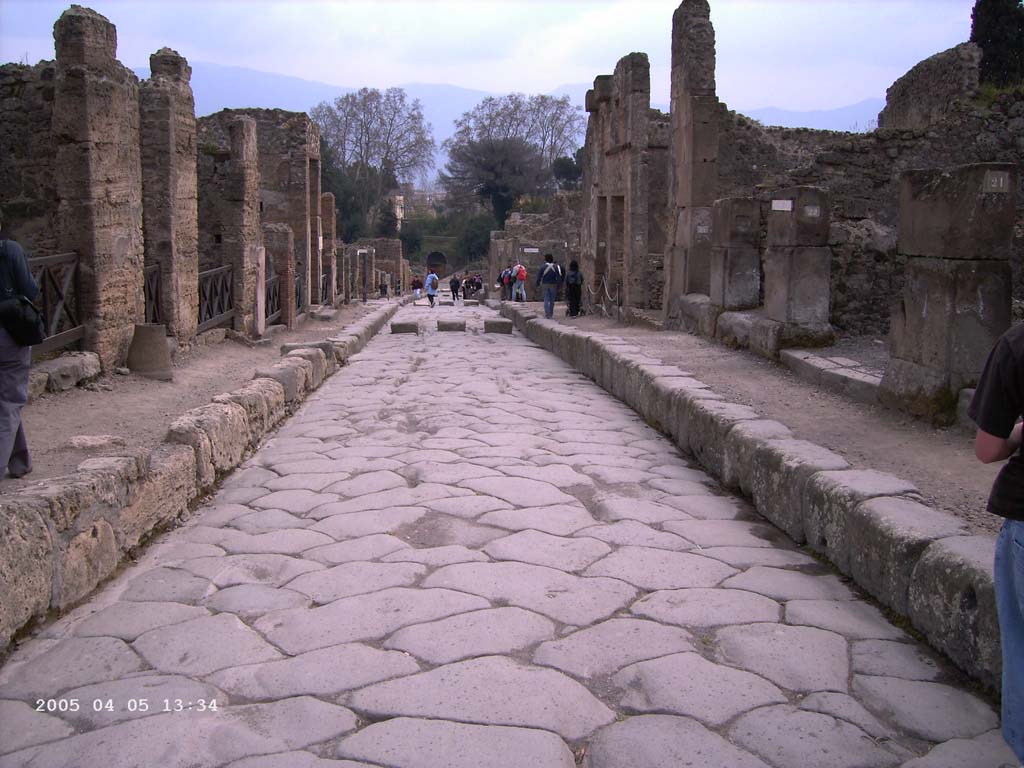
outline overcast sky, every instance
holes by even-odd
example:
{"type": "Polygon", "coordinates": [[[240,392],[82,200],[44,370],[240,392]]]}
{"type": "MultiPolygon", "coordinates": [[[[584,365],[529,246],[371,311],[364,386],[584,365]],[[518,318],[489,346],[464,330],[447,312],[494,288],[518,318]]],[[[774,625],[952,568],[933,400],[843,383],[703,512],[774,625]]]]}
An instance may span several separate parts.
{"type": "MultiPolygon", "coordinates": [[[[164,45],[173,48],[191,60],[246,67],[351,87],[383,87],[412,83],[444,83],[493,92],[548,92],[563,84],[591,82],[597,74],[611,73],[618,58],[634,50],[648,53],[652,67],[652,102],[668,103],[671,19],[678,0],[466,0],[445,2],[398,0],[357,1],[337,0],[78,0],[108,17],[118,28],[118,58],[130,67],[148,66],[148,55],[164,45]]],[[[736,110],[770,106],[799,110],[833,108],[884,95],[887,87],[914,63],[969,38],[972,0],[710,0],[717,39],[717,95],[736,110]]],[[[0,61],[34,62],[53,58],[52,24],[70,3],[47,0],[0,0],[0,61]]]]}

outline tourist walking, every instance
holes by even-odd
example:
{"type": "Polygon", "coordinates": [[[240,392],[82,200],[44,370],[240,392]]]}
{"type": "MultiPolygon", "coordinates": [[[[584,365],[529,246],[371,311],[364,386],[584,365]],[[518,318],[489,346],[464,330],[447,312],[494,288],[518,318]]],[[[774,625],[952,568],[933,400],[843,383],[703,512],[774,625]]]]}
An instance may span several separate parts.
{"type": "Polygon", "coordinates": [[[561,267],[555,263],[552,254],[548,252],[545,256],[545,263],[538,272],[536,283],[542,290],[545,318],[552,319],[559,287],[563,281],[564,277],[561,267]]]}
{"type": "Polygon", "coordinates": [[[1001,637],[1002,663],[1002,735],[1019,760],[1024,761],[1024,548],[1024,458],[1021,453],[1022,425],[1018,421],[1024,412],[1024,325],[1016,325],[1001,337],[990,354],[967,412],[977,426],[974,453],[985,464],[1009,459],[994,481],[987,505],[988,511],[1005,519],[997,539],[994,562],[994,586],[1001,637]]]}
{"type": "Polygon", "coordinates": [[[411,281],[411,287],[413,292],[414,302],[420,298],[423,287],[423,281],[417,277],[411,281]]]}
{"type": "Polygon", "coordinates": [[[425,284],[425,288],[430,307],[433,308],[435,305],[436,298],[438,291],[439,279],[435,272],[434,268],[430,268],[429,272],[426,278],[425,284]]]}
{"type": "MultiPolygon", "coordinates": [[[[31,359],[31,347],[18,345],[5,328],[0,327],[0,466],[6,469],[8,477],[17,478],[32,472],[32,464],[21,416],[22,407],[28,402],[28,384],[31,359]]],[[[39,289],[30,272],[25,254],[20,245],[12,240],[0,239],[0,300],[8,300],[23,296],[31,301],[39,295],[39,289]]],[[[3,224],[0,216],[0,232],[3,224]]]]}
{"type": "Polygon", "coordinates": [[[581,312],[581,301],[583,284],[584,280],[577,261],[573,259],[570,263],[565,279],[565,290],[568,316],[573,317],[579,316],[581,312]]]}
{"type": "Polygon", "coordinates": [[[512,264],[507,264],[505,268],[501,273],[499,277],[499,283],[501,287],[501,299],[504,301],[511,300],[513,279],[512,264]]]}
{"type": "Polygon", "coordinates": [[[451,278],[449,282],[449,285],[453,301],[455,304],[459,303],[461,282],[456,272],[451,278]]]}
{"type": "Polygon", "coordinates": [[[525,266],[518,262],[512,267],[512,272],[514,280],[513,284],[512,297],[513,301],[518,300],[522,302],[527,302],[526,289],[527,272],[525,266]]]}

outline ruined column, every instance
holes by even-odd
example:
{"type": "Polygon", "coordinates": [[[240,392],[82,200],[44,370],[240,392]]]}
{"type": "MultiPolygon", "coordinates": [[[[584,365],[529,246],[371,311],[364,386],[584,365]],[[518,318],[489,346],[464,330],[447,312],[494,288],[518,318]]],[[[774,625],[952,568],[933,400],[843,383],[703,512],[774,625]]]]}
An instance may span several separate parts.
{"type": "Polygon", "coordinates": [[[309,224],[310,232],[310,302],[313,306],[322,304],[322,276],[325,270],[323,259],[324,235],[321,214],[321,198],[319,160],[309,159],[309,202],[310,220],[309,224]]]}
{"type": "Polygon", "coordinates": [[[137,77],[116,60],[116,29],[106,18],[86,8],[72,5],[53,26],[57,58],[54,94],[53,129],[56,156],[59,242],[62,250],[76,251],[80,258],[81,319],[85,327],[84,347],[97,353],[105,370],[123,364],[137,323],[144,322],[142,204],[139,117],[139,89],[137,77]]]}
{"type": "Polygon", "coordinates": [[[280,323],[289,328],[295,328],[297,317],[295,290],[295,258],[293,234],[290,227],[284,224],[263,224],[262,231],[266,257],[273,265],[273,272],[278,279],[281,309],[280,323]]]}
{"type": "Polygon", "coordinates": [[[252,118],[239,116],[229,125],[231,159],[226,172],[225,196],[226,200],[222,230],[224,262],[233,266],[234,314],[233,326],[236,331],[253,336],[260,335],[256,319],[257,297],[265,289],[260,278],[265,272],[261,267],[261,228],[259,206],[259,174],[257,132],[256,123],[252,118]]]}
{"type": "Polygon", "coordinates": [[[710,299],[713,304],[725,310],[738,310],[754,308],[760,304],[760,255],[758,249],[760,206],[758,201],[751,197],[733,197],[715,201],[713,208],[713,243],[710,266],[710,299]]]}
{"type": "Polygon", "coordinates": [[[328,275],[328,288],[326,304],[333,307],[338,301],[338,262],[335,238],[335,227],[336,217],[335,198],[333,194],[328,192],[320,195],[320,219],[322,226],[322,232],[323,246],[321,250],[321,270],[328,275]]]}
{"type": "MultiPolygon", "coordinates": [[[[764,313],[768,318],[788,326],[800,326],[806,331],[807,343],[817,334],[822,335],[822,343],[833,338],[829,324],[831,260],[831,249],[827,246],[830,226],[829,198],[825,191],[811,187],[793,187],[773,194],[768,215],[767,246],[764,256],[764,313]]],[[[797,338],[792,328],[784,335],[789,339],[797,338]]]]}
{"type": "Polygon", "coordinates": [[[159,267],[160,318],[170,334],[183,344],[195,335],[198,317],[198,226],[196,148],[196,126],[193,94],[190,84],[191,68],[183,57],[171,49],[164,48],[150,56],[151,77],[140,84],[141,144],[145,265],[159,267]]]}
{"type": "Polygon", "coordinates": [[[715,37],[707,0],[684,0],[673,15],[671,106],[671,133],[669,189],[669,208],[673,226],[666,252],[665,265],[667,287],[664,294],[664,310],[670,318],[679,312],[675,305],[683,294],[707,294],[710,289],[710,272],[712,237],[712,210],[717,188],[718,135],[721,106],[715,93],[715,37]]]}
{"type": "Polygon", "coordinates": [[[1013,164],[989,163],[938,169],[906,171],[901,177],[899,251],[907,257],[904,294],[893,310],[889,339],[890,357],[881,385],[880,398],[885,404],[941,422],[953,420],[959,391],[975,385],[993,344],[1010,325],[1011,275],[1009,262],[1016,212],[1016,193],[1019,186],[1019,168],[1013,164]]]}

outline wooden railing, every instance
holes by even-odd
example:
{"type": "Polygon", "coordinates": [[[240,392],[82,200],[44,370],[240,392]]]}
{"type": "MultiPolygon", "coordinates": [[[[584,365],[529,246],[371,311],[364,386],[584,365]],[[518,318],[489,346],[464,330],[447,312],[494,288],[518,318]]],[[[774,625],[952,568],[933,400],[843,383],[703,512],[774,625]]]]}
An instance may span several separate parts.
{"type": "Polygon", "coordinates": [[[35,302],[45,320],[47,337],[43,342],[33,347],[33,353],[37,355],[76,344],[83,338],[84,332],[79,301],[79,255],[73,252],[41,257],[28,258],[29,270],[41,291],[35,302]]]}
{"type": "Polygon", "coordinates": [[[198,332],[202,332],[218,326],[231,319],[234,315],[233,298],[233,272],[231,264],[199,273],[199,321],[198,332]]]}
{"type": "Polygon", "coordinates": [[[159,263],[145,266],[144,275],[145,323],[159,324],[164,322],[162,316],[162,288],[161,269],[159,263]]]}
{"type": "Polygon", "coordinates": [[[281,318],[282,310],[280,291],[280,277],[276,274],[266,279],[265,286],[265,318],[267,326],[273,324],[281,318]]]}

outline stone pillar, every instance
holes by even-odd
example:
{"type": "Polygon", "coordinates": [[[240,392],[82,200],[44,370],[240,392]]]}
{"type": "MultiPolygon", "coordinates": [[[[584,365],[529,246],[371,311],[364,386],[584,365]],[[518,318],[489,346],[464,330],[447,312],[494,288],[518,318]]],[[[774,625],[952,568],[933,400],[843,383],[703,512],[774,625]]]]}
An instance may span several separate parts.
{"type": "Polygon", "coordinates": [[[159,266],[161,286],[161,315],[169,334],[182,343],[195,336],[198,319],[198,232],[196,129],[193,94],[190,84],[191,68],[183,57],[167,47],[150,56],[151,77],[140,85],[140,122],[145,253],[145,264],[159,266]]]}
{"type": "Polygon", "coordinates": [[[256,321],[256,290],[259,274],[260,242],[261,230],[259,206],[259,172],[257,130],[255,121],[251,117],[239,116],[229,126],[231,149],[231,159],[226,170],[224,219],[222,229],[224,263],[233,266],[234,316],[233,326],[236,331],[253,336],[259,336],[256,321]]]}
{"type": "Polygon", "coordinates": [[[726,310],[739,310],[757,307],[760,303],[760,257],[758,249],[760,206],[756,198],[744,197],[733,197],[716,201],[713,208],[713,243],[710,267],[710,298],[712,303],[726,310]]]}
{"type": "MultiPolygon", "coordinates": [[[[288,223],[293,232],[295,271],[302,278],[301,297],[301,312],[305,312],[310,304],[310,275],[313,250],[311,239],[310,175],[310,161],[305,149],[305,129],[303,128],[300,135],[298,129],[293,128],[293,149],[290,160],[290,171],[288,189],[288,223]]],[[[289,295],[294,294],[296,288],[292,284],[289,295]]]]}
{"type": "Polygon", "coordinates": [[[57,177],[59,243],[62,250],[78,252],[80,260],[81,320],[85,327],[84,347],[97,353],[105,370],[123,364],[134,333],[134,325],[144,321],[142,203],[139,118],[139,89],[137,77],[116,60],[116,29],[106,18],[86,8],[72,5],[53,26],[57,58],[54,88],[53,130],[57,177]]]}
{"type": "Polygon", "coordinates": [[[273,270],[279,281],[281,308],[282,309],[280,323],[290,328],[296,327],[297,313],[295,298],[295,265],[294,240],[291,228],[283,224],[266,224],[262,227],[264,246],[267,254],[273,263],[273,270]]]}
{"type": "Polygon", "coordinates": [[[767,248],[764,257],[764,312],[767,317],[780,323],[807,326],[827,326],[829,321],[831,260],[831,249],[827,246],[830,224],[829,200],[826,191],[811,187],[793,187],[773,194],[768,215],[767,248]]]}
{"type": "Polygon", "coordinates": [[[952,421],[960,389],[975,385],[992,346],[1010,324],[1011,277],[1009,263],[1016,212],[1016,191],[1019,187],[1019,168],[1011,164],[990,163],[951,168],[907,171],[901,176],[899,250],[907,258],[904,294],[893,310],[889,339],[890,359],[880,388],[880,398],[888,405],[941,422],[952,421]]]}
{"type": "Polygon", "coordinates": [[[337,302],[338,297],[337,284],[337,261],[335,237],[336,216],[335,199],[333,193],[328,192],[320,195],[320,220],[323,232],[322,237],[323,247],[321,253],[321,268],[328,277],[328,291],[326,304],[333,307],[337,302]]]}

